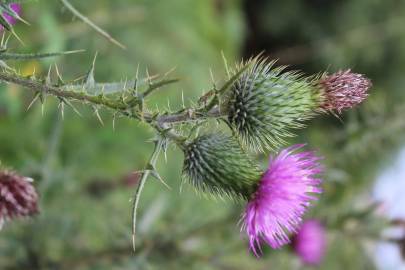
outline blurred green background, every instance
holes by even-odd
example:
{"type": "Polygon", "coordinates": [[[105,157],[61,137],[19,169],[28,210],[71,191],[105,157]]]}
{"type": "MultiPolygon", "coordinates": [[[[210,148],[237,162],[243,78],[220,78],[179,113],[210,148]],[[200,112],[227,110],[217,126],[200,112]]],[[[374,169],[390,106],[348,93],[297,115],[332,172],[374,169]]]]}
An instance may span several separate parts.
{"type": "MultiPolygon", "coordinates": [[[[382,223],[391,216],[378,215],[368,210],[373,203],[374,183],[383,169],[393,163],[404,142],[405,118],[404,93],[405,73],[405,2],[397,0],[290,0],[277,1],[253,0],[238,1],[214,0],[105,0],[71,1],[76,7],[128,48],[124,51],[113,45],[64,9],[60,1],[40,0],[23,4],[23,16],[32,25],[17,24],[16,31],[26,44],[22,45],[12,37],[9,46],[13,52],[45,52],[86,49],[85,53],[40,61],[8,62],[26,74],[46,75],[50,65],[56,63],[65,80],[72,80],[87,72],[97,51],[96,81],[120,81],[134,77],[138,63],[142,74],[163,74],[175,67],[171,76],[182,79],[179,83],[167,87],[149,101],[152,106],[181,108],[183,91],[186,105],[212,86],[210,68],[218,82],[226,75],[221,55],[222,50],[229,63],[264,52],[269,57],[308,74],[350,68],[371,78],[374,85],[366,102],[338,118],[331,115],[323,115],[308,123],[308,127],[288,143],[305,142],[325,156],[325,191],[316,207],[306,216],[319,218],[327,225],[329,246],[321,269],[372,269],[376,267],[374,258],[381,235],[382,223]]],[[[248,252],[248,244],[237,223],[244,206],[227,201],[217,201],[197,195],[186,183],[180,193],[182,156],[178,149],[169,148],[167,163],[162,156],[158,163],[158,171],[173,189],[169,190],[157,181],[149,179],[142,195],[139,216],[138,252],[134,255],[131,248],[131,198],[136,188],[137,176],[134,172],[143,168],[154,146],[147,142],[154,134],[147,126],[125,118],[117,118],[113,130],[111,113],[101,110],[104,126],[99,122],[91,109],[78,104],[82,118],[68,108],[62,121],[55,99],[48,98],[43,110],[38,103],[26,112],[32,97],[30,92],[13,85],[1,84],[0,89],[0,159],[2,163],[34,178],[40,195],[41,214],[31,220],[24,220],[7,224],[0,233],[0,269],[299,269],[304,268],[288,246],[280,250],[264,249],[263,257],[258,259],[248,252]]],[[[265,162],[267,157],[258,157],[265,162]]]]}

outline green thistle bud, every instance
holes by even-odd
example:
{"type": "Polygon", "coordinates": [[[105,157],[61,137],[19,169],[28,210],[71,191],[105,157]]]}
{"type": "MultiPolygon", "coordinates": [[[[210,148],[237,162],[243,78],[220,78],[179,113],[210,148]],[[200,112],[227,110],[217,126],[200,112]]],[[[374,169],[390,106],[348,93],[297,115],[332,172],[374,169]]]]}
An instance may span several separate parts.
{"type": "Polygon", "coordinates": [[[224,195],[248,199],[254,191],[262,173],[258,167],[243,150],[235,139],[223,134],[211,134],[198,137],[184,148],[184,153],[185,157],[184,161],[183,172],[184,178],[199,190],[212,193],[220,196],[224,195]]]}
{"type": "Polygon", "coordinates": [[[231,126],[234,130],[241,138],[243,143],[255,150],[273,149],[278,147],[284,143],[283,137],[289,137],[293,135],[290,130],[303,127],[303,121],[312,117],[319,108],[322,97],[318,87],[308,78],[297,72],[284,72],[282,68],[273,68],[274,62],[269,62],[265,59],[261,59],[255,58],[249,67],[230,88],[229,93],[226,98],[225,106],[231,126]]]}

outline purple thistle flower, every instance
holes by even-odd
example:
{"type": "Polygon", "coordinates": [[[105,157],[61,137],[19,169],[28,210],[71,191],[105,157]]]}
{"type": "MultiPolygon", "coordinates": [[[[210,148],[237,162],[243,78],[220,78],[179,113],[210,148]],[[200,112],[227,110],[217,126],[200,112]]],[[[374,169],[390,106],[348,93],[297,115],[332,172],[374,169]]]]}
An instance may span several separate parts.
{"type": "MultiPolygon", "coordinates": [[[[16,24],[17,21],[18,20],[6,12],[3,12],[3,15],[6,21],[12,25],[16,24]]],[[[21,10],[21,5],[17,3],[12,3],[10,4],[9,5],[10,9],[11,9],[18,14],[20,14],[21,10]]],[[[0,30],[1,32],[4,28],[1,24],[0,26],[0,30]]]]}
{"type": "Polygon", "coordinates": [[[311,265],[318,265],[321,263],[324,256],[327,243],[326,242],[326,234],[325,230],[323,226],[318,220],[312,219],[313,220],[308,220],[303,223],[293,241],[293,248],[304,264],[311,265]]]}
{"type": "Polygon", "coordinates": [[[31,183],[31,179],[29,178],[18,175],[16,173],[8,171],[0,171],[0,229],[4,222],[16,218],[35,215],[34,214],[38,213],[38,196],[34,187],[31,183]]]}
{"type": "Polygon", "coordinates": [[[322,193],[320,186],[322,180],[315,176],[323,171],[319,162],[320,158],[315,156],[313,152],[308,152],[292,153],[304,145],[296,145],[281,151],[278,156],[270,158],[269,167],[260,180],[256,191],[248,203],[244,214],[242,218],[243,222],[242,229],[248,233],[250,248],[257,257],[261,251],[260,247],[262,240],[273,248],[278,248],[290,242],[288,235],[290,233],[296,233],[305,212],[311,201],[318,199],[310,193],[322,193]]]}
{"type": "Polygon", "coordinates": [[[327,110],[336,110],[339,114],[345,109],[354,107],[363,101],[368,95],[367,91],[372,85],[371,81],[362,75],[356,73],[352,73],[350,69],[344,71],[340,71],[335,73],[331,75],[328,75],[321,79],[319,83],[322,89],[324,90],[325,100],[321,107],[327,110]]]}

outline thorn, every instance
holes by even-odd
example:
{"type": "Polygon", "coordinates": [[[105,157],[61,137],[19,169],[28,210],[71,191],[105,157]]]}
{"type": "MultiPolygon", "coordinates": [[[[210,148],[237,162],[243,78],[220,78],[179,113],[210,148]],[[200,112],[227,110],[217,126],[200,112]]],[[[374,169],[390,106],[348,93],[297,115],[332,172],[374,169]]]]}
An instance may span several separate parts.
{"type": "Polygon", "coordinates": [[[126,90],[128,80],[128,78],[126,77],[124,82],[123,91],[124,93],[126,90]]]}
{"type": "Polygon", "coordinates": [[[82,117],[81,113],[75,108],[71,102],[66,99],[63,99],[64,103],[66,104],[73,109],[73,111],[81,117],[82,117]]]}
{"type": "Polygon", "coordinates": [[[135,91],[135,93],[138,97],[138,84],[139,76],[138,78],[139,74],[139,69],[140,65],[138,62],[136,72],[135,83],[135,87],[134,85],[135,91]]]}
{"type": "Polygon", "coordinates": [[[96,52],[94,57],[93,60],[91,67],[88,73],[87,74],[85,83],[86,87],[91,88],[93,88],[95,85],[95,80],[94,75],[95,69],[95,65],[98,53],[99,52],[96,52]]]}
{"type": "Polygon", "coordinates": [[[1,47],[3,47],[4,43],[5,33],[4,31],[2,34],[1,42],[0,43],[1,47]]]}
{"type": "Polygon", "coordinates": [[[64,83],[64,82],[58,68],[57,64],[56,63],[54,64],[58,79],[58,83],[63,85],[64,83]]]}
{"type": "Polygon", "coordinates": [[[174,66],[173,68],[166,72],[163,76],[163,78],[167,77],[167,76],[175,70],[176,70],[177,66],[174,66]]]}
{"type": "Polygon", "coordinates": [[[76,50],[64,51],[63,54],[66,55],[79,53],[86,52],[86,50],[84,49],[78,49],[80,50],[76,50]]]}
{"type": "Polygon", "coordinates": [[[11,33],[10,36],[9,34],[6,40],[4,45],[5,45],[6,48],[11,37],[11,33]]]}
{"type": "Polygon", "coordinates": [[[113,131],[114,132],[115,132],[115,128],[116,114],[117,114],[116,111],[113,115],[112,125],[113,131]]]}
{"type": "Polygon", "coordinates": [[[34,97],[28,106],[26,111],[28,112],[32,106],[38,99],[40,95],[40,92],[36,92],[35,96],[34,97]]]}
{"type": "Polygon", "coordinates": [[[149,85],[152,85],[152,81],[150,80],[152,80],[150,76],[148,68],[146,68],[146,73],[147,77],[146,80],[147,80],[149,85]]]}
{"type": "Polygon", "coordinates": [[[151,175],[158,180],[167,188],[170,190],[171,190],[171,187],[163,180],[159,174],[154,168],[153,166],[151,167],[154,169],[150,170],[151,175]]]}
{"type": "Polygon", "coordinates": [[[19,42],[24,46],[26,46],[22,39],[16,34],[13,28],[12,28],[10,32],[14,35],[19,42]]]}
{"type": "Polygon", "coordinates": [[[227,60],[224,54],[223,50],[221,50],[221,55],[223,59],[226,71],[228,78],[229,80],[231,77],[228,65],[227,60]]]}
{"type": "Polygon", "coordinates": [[[51,85],[51,75],[52,65],[50,65],[48,71],[47,76],[45,80],[46,85],[51,85]]]}
{"type": "Polygon", "coordinates": [[[97,108],[95,106],[94,108],[94,112],[100,122],[103,127],[104,125],[104,123],[101,117],[97,108]]]}
{"type": "Polygon", "coordinates": [[[212,68],[209,68],[211,80],[213,85],[213,88],[216,89],[216,84],[213,73],[212,68]]]}
{"type": "Polygon", "coordinates": [[[184,91],[182,89],[181,93],[182,103],[182,109],[185,109],[184,95],[184,91]]]}
{"type": "Polygon", "coordinates": [[[61,111],[61,115],[63,121],[64,119],[64,101],[65,100],[61,99],[60,100],[58,107],[61,111]]]}

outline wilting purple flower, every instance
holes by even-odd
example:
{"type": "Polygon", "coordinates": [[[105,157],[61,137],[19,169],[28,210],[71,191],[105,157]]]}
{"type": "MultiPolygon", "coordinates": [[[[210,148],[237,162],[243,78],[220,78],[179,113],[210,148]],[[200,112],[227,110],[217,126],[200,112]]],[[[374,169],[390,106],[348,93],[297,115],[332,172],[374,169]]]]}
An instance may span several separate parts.
{"type": "Polygon", "coordinates": [[[303,262],[308,265],[319,265],[324,257],[326,248],[326,234],[325,230],[323,226],[318,220],[313,219],[305,221],[299,229],[297,234],[294,238],[293,243],[293,247],[295,251],[303,262]]]}
{"type": "Polygon", "coordinates": [[[32,180],[29,178],[21,176],[13,172],[7,171],[0,171],[0,228],[5,221],[20,217],[31,216],[38,212],[38,196],[34,187],[31,182],[32,180]]]}
{"type": "Polygon", "coordinates": [[[256,191],[248,203],[243,218],[243,223],[242,227],[248,234],[250,247],[256,256],[259,254],[261,242],[264,241],[273,248],[278,248],[290,242],[289,237],[289,233],[295,233],[300,224],[304,214],[311,201],[318,199],[310,193],[322,193],[320,186],[322,180],[315,176],[323,171],[319,162],[320,158],[315,156],[313,152],[308,152],[292,153],[304,146],[302,145],[296,145],[283,150],[274,158],[270,158],[269,167],[260,180],[256,191]]]}
{"type": "Polygon", "coordinates": [[[371,81],[362,75],[356,73],[352,73],[350,69],[344,71],[340,71],[330,75],[326,76],[320,80],[320,85],[324,91],[325,99],[324,103],[320,106],[324,109],[329,110],[334,110],[340,113],[345,109],[354,107],[356,105],[362,102],[368,95],[367,91],[372,85],[371,81]]]}
{"type": "MultiPolygon", "coordinates": [[[[4,10],[3,15],[6,21],[12,25],[13,25],[17,22],[16,18],[15,18],[6,12],[4,10]]],[[[21,5],[17,3],[12,3],[8,5],[12,10],[18,14],[20,14],[21,10],[21,5]]],[[[4,28],[1,24],[0,27],[0,31],[4,29],[4,28]]]]}

